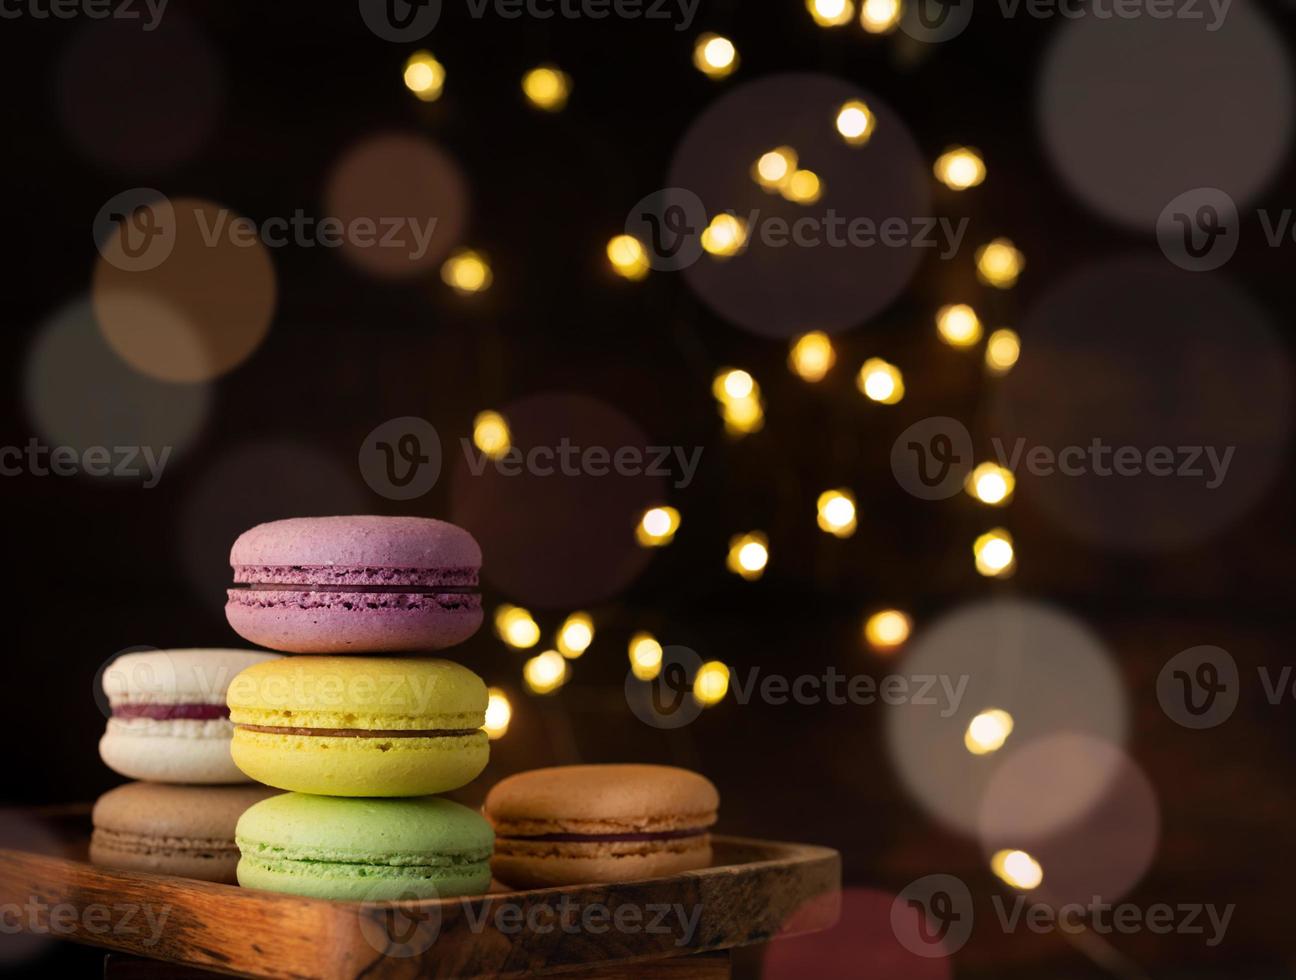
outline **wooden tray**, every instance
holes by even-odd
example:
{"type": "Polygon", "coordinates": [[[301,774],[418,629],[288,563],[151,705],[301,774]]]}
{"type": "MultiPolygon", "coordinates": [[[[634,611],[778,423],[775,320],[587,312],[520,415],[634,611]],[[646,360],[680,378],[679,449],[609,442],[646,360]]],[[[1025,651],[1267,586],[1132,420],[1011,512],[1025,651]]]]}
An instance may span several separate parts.
{"type": "Polygon", "coordinates": [[[837,921],[840,893],[840,855],[826,847],[715,836],[715,866],[695,872],[651,880],[514,892],[436,901],[365,904],[306,899],[174,877],[99,868],[85,861],[85,835],[70,844],[71,857],[0,849],[0,906],[22,906],[21,927],[161,961],[238,975],[292,978],[458,978],[546,974],[657,960],[763,942],[776,936],[825,929],[837,921]]]}

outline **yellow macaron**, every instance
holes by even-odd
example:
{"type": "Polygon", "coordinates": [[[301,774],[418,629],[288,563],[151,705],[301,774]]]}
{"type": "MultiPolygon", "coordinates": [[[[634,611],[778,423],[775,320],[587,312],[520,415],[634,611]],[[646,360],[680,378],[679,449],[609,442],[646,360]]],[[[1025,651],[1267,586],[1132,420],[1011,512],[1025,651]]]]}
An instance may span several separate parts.
{"type": "Polygon", "coordinates": [[[466,785],[485,768],[489,753],[488,736],[482,731],[488,699],[487,687],[477,675],[457,664],[437,659],[300,656],[259,664],[240,673],[229,685],[228,700],[234,731],[231,751],[235,765],[254,780],[282,789],[311,794],[354,797],[407,797],[440,793],[466,785]]]}

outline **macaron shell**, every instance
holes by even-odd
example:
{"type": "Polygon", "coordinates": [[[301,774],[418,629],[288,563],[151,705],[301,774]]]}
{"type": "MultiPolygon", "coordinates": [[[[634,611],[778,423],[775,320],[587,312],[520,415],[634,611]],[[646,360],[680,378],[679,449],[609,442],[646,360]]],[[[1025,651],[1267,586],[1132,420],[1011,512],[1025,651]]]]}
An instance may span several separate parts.
{"type": "Polygon", "coordinates": [[[105,764],[115,772],[129,778],[154,782],[209,785],[218,784],[247,783],[249,779],[234,763],[231,753],[230,725],[222,720],[226,733],[220,737],[179,737],[167,734],[133,734],[125,726],[110,719],[107,730],[99,743],[99,753],[105,764]]]}
{"type": "Polygon", "coordinates": [[[490,698],[484,681],[470,670],[451,661],[428,658],[302,656],[282,659],[247,669],[231,682],[226,698],[234,724],[282,725],[292,727],[365,728],[424,730],[450,728],[480,728],[490,698]]]}
{"type": "Polygon", "coordinates": [[[552,767],[515,774],[494,785],[487,795],[483,809],[501,836],[552,833],[598,834],[667,831],[708,826],[715,822],[720,797],[713,784],[700,774],[675,767],[651,765],[623,764],[552,767]]]}
{"type": "Polygon", "coordinates": [[[166,848],[162,842],[143,841],[137,846],[124,847],[96,832],[92,837],[89,852],[91,863],[99,866],[125,870],[170,875],[227,884],[236,884],[239,854],[231,839],[219,848],[211,845],[215,843],[196,840],[175,842],[175,849],[166,848]]]}
{"type": "Polygon", "coordinates": [[[484,862],[465,873],[445,873],[432,878],[413,873],[379,877],[359,873],[355,866],[312,863],[284,864],[271,868],[245,858],[237,862],[237,881],[242,887],[315,898],[357,902],[389,901],[444,898],[485,893],[490,883],[490,865],[484,862]]]}
{"type": "Polygon", "coordinates": [[[481,731],[465,736],[429,738],[390,738],[340,737],[265,733],[236,729],[232,745],[233,762],[247,777],[270,786],[301,793],[341,797],[413,797],[445,792],[467,785],[484,770],[489,759],[489,737],[481,731]]]}
{"type": "Polygon", "coordinates": [[[317,566],[366,566],[380,568],[425,568],[448,567],[480,568],[481,549],[469,532],[450,523],[430,518],[357,515],[284,519],[255,526],[239,536],[231,550],[230,565],[317,566]]]}
{"type": "Polygon", "coordinates": [[[224,649],[172,649],[122,654],[105,668],[101,681],[110,704],[223,704],[229,682],[243,670],[258,663],[280,659],[278,654],[261,651],[224,649]]]}
{"type": "Polygon", "coordinates": [[[709,836],[674,842],[670,845],[638,846],[632,853],[616,853],[616,845],[594,844],[561,844],[530,848],[516,848],[515,842],[499,840],[491,864],[492,873],[496,879],[518,889],[554,887],[566,885],[639,880],[673,875],[709,867],[713,859],[709,836]]]}
{"type": "Polygon", "coordinates": [[[433,651],[455,646],[474,636],[483,619],[479,595],[436,596],[426,595],[258,591],[230,589],[225,615],[231,627],[246,640],[283,652],[305,654],[410,652],[433,651]]]}

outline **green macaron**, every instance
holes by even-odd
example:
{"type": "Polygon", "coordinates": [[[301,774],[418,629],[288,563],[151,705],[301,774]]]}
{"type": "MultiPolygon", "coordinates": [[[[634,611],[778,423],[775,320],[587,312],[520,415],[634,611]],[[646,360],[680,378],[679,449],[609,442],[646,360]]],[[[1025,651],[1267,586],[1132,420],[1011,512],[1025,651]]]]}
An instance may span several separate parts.
{"type": "Polygon", "coordinates": [[[239,820],[235,836],[241,855],[237,870],[238,882],[244,887],[321,898],[354,901],[375,901],[447,897],[484,893],[489,888],[494,833],[480,813],[442,798],[339,798],[286,793],[250,807],[239,820]]]}

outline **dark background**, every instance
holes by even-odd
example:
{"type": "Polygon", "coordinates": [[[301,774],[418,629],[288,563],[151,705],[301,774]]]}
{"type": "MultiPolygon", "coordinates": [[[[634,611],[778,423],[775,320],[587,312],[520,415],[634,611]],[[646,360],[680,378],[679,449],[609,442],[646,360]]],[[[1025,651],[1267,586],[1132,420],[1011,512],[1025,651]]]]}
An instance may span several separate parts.
{"type": "MultiPolygon", "coordinates": [[[[6,804],[86,802],[120,781],[96,757],[103,722],[91,695],[97,668],[123,647],[241,645],[221,614],[222,551],[190,543],[225,540],[259,520],[330,510],[339,497],[371,512],[454,516],[448,479],[413,504],[392,503],[366,489],[354,460],[365,433],[392,416],[424,416],[454,448],[477,411],[542,392],[581,391],[620,408],[656,444],[706,447],[696,483],[666,496],[685,514],[681,533],[627,587],[600,601],[535,611],[547,634],[577,605],[592,611],[600,632],[564,690],[548,700],[525,695],[520,661],[487,627],[454,655],[511,695],[515,718],[483,777],[457,797],[475,804],[498,776],[531,766],[578,761],[653,761],[697,767],[720,787],[724,832],[823,843],[842,850],[846,884],[892,891],[938,870],[965,878],[981,906],[997,888],[975,844],[940,829],[900,788],[884,747],[881,708],[738,705],[731,698],[679,733],[658,732],[635,721],[621,696],[626,638],[639,627],[742,669],[885,674],[894,666],[863,648],[858,629],[866,610],[894,602],[924,624],[966,599],[1006,592],[1045,599],[1083,618],[1109,646],[1130,695],[1129,753],[1144,767],[1161,801],[1161,847],[1132,902],[1235,901],[1239,907],[1223,946],[1206,950],[1193,937],[1118,936],[1115,944],[1144,970],[1094,963],[1061,937],[979,931],[952,962],[957,977],[1290,977],[1292,708],[1267,705],[1253,685],[1228,725],[1204,734],[1176,727],[1156,706],[1155,676],[1173,653],[1206,642],[1229,649],[1245,674],[1290,662],[1291,462],[1240,520],[1207,539],[1170,552],[1124,554],[1066,534],[1021,492],[1005,517],[962,495],[938,505],[915,500],[897,487],[887,464],[891,443],[907,424],[932,414],[983,419],[990,394],[978,360],[938,343],[930,312],[954,293],[974,296],[1016,327],[1051,282],[1094,260],[1134,252],[1159,257],[1153,236],[1116,229],[1078,204],[1050,169],[1036,131],[1033,102],[1039,59],[1057,23],[981,13],[956,41],[933,48],[815,27],[800,3],[703,4],[688,32],[655,22],[470,19],[454,3],[421,45],[390,44],[365,31],[353,6],[288,2],[244,7],[175,0],[167,12],[195,23],[224,61],[225,95],[210,139],[178,165],[125,172],[100,165],[73,146],[59,120],[57,63],[82,24],[25,19],[0,22],[8,239],[3,320],[10,343],[0,443],[20,446],[38,434],[24,404],[25,352],[43,321],[86,291],[96,254],[90,223],[105,200],[132,185],[210,198],[254,217],[319,211],[329,166],[356,139],[386,129],[423,132],[459,161],[472,189],[467,242],[490,253],[495,286],[481,296],[457,297],[435,274],[404,283],[372,279],[330,250],[275,249],[278,307],[266,341],[247,362],[214,384],[208,424],[153,490],[86,478],[4,477],[10,635],[5,680],[6,804]],[[610,274],[602,251],[635,201],[664,185],[674,149],[690,122],[728,86],[790,69],[847,78],[903,116],[928,162],[954,141],[979,146],[989,165],[987,184],[959,197],[934,188],[935,212],[970,216],[973,241],[1008,233],[1029,259],[1020,286],[990,298],[972,282],[969,257],[956,266],[928,259],[898,302],[838,338],[839,366],[817,387],[786,371],[786,345],[736,328],[698,301],[680,277],[661,273],[631,284],[610,274]],[[763,384],[768,419],[760,434],[727,440],[709,391],[713,372],[726,363],[748,368],[763,384]],[[529,108],[517,88],[523,70],[553,60],[576,78],[571,105],[555,117],[529,108]],[[978,532],[1008,522],[1023,560],[1008,583],[978,577],[967,549],[978,532]],[[905,367],[908,397],[892,410],[866,404],[852,384],[857,364],[876,353],[905,367]],[[771,533],[773,560],[763,580],[748,584],[723,570],[727,538],[758,526],[771,533]],[[738,75],[718,85],[692,69],[691,42],[701,29],[726,32],[742,52],[738,75]],[[845,484],[858,495],[860,532],[841,542],[813,526],[818,491],[845,484]],[[400,84],[405,57],[427,45],[449,70],[446,96],[425,106],[400,84]],[[203,497],[231,453],[260,444],[259,468],[203,497]],[[295,461],[302,450],[331,459],[349,489],[326,487],[295,461]]],[[[1291,345],[1290,248],[1270,249],[1252,233],[1228,268],[1291,345]]],[[[99,953],[59,948],[24,969],[91,971],[99,953]]],[[[1288,159],[1257,205],[1284,208],[1293,173],[1288,159]]],[[[487,605],[527,600],[487,587],[487,605]]],[[[1270,14],[1287,31],[1293,15],[1283,6],[1270,14]]]]}

